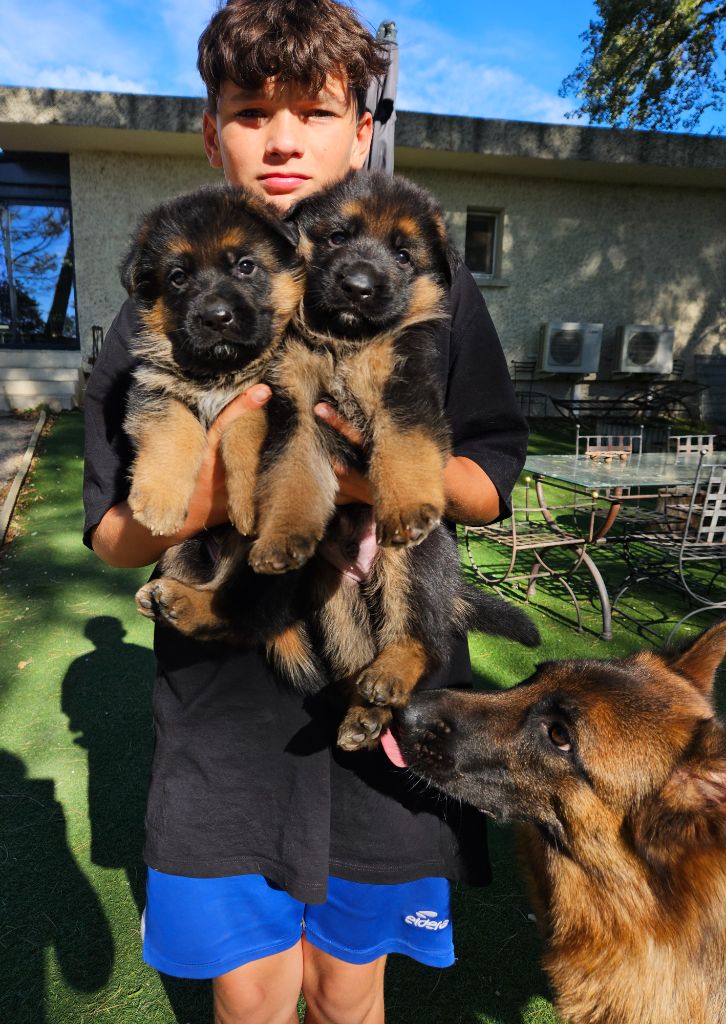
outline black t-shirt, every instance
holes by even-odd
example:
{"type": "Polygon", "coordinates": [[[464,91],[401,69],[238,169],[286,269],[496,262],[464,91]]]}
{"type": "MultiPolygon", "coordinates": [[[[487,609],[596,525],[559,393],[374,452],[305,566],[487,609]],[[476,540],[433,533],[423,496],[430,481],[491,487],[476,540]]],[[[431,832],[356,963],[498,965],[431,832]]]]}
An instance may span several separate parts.
{"type": "MultiPolygon", "coordinates": [[[[305,903],[325,900],[329,875],[362,882],[397,883],[434,875],[481,885],[490,879],[484,817],[415,784],[406,770],[395,768],[380,750],[345,754],[335,746],[336,723],[324,702],[302,698],[275,680],[261,652],[191,641],[168,628],[156,627],[154,645],[158,665],[153,701],[156,737],[146,821],[145,859],[150,866],[168,873],[202,877],[261,873],[305,903]]],[[[500,343],[479,290],[469,273],[461,267],[451,288],[451,321],[438,329],[439,366],[456,454],[470,458],[484,469],[499,490],[503,515],[526,454],[527,427],[516,402],[500,343]]],[[[127,498],[131,448],[121,426],[134,363],[127,344],[139,324],[132,303],[126,301],[110,330],[86,389],[85,515],[84,542],[90,546],[90,533],[108,509],[127,498]]],[[[470,685],[471,672],[466,641],[458,643],[447,666],[422,682],[427,687],[470,685]]]]}

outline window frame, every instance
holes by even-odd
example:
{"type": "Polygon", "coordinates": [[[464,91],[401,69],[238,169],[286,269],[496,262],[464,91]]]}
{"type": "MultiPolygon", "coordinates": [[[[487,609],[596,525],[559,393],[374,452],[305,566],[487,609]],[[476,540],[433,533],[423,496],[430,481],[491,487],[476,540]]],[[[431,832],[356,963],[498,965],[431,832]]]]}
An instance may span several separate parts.
{"type": "Polygon", "coordinates": [[[494,226],[492,249],[492,273],[486,273],[468,268],[477,284],[481,285],[502,286],[506,283],[501,279],[502,247],[504,216],[504,209],[487,206],[471,206],[467,205],[464,242],[464,252],[466,260],[466,232],[469,225],[470,215],[481,215],[493,218],[494,226]]]}
{"type": "Polygon", "coordinates": [[[71,197],[69,160],[67,155],[41,152],[0,151],[0,203],[4,206],[46,206],[61,207],[68,210],[70,236],[73,255],[72,285],[75,310],[75,335],[56,340],[41,336],[22,340],[16,331],[10,330],[10,338],[0,341],[0,352],[13,349],[23,351],[51,350],[56,351],[72,351],[80,349],[80,338],[75,243],[71,197]]]}

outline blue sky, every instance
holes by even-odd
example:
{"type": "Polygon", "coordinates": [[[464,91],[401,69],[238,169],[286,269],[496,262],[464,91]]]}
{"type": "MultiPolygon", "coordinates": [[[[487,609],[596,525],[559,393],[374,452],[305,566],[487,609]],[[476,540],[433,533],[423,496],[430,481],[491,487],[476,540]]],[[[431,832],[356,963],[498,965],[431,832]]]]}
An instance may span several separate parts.
{"type": "MultiPolygon", "coordinates": [[[[583,43],[579,38],[595,11],[591,0],[567,0],[557,3],[534,0],[450,0],[359,0],[358,10],[374,29],[383,18],[396,20],[401,48],[399,103],[401,109],[475,116],[562,123],[573,102],[556,95],[563,78],[577,66],[583,43]]],[[[195,66],[196,40],[218,2],[212,0],[4,0],[0,44],[0,81],[5,84],[198,96],[203,94],[195,66]]]]}

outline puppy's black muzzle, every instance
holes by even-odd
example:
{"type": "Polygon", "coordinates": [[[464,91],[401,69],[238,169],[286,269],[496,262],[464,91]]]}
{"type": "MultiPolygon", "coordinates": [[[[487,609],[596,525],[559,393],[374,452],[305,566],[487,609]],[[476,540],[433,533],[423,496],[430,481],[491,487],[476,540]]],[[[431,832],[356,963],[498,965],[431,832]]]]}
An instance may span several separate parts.
{"type": "Polygon", "coordinates": [[[348,299],[358,305],[362,305],[375,296],[377,288],[380,292],[380,276],[370,264],[359,262],[343,270],[340,282],[340,288],[348,299]]]}

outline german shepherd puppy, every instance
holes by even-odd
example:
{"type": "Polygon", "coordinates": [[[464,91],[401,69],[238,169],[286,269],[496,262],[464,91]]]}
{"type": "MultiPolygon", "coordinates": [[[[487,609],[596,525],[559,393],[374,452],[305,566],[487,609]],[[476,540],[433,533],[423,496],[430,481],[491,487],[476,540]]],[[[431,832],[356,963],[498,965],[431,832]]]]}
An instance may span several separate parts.
{"type": "MultiPolygon", "coordinates": [[[[448,290],[456,264],[441,210],[430,195],[406,180],[379,174],[354,174],[324,192],[301,202],[293,211],[307,272],[305,295],[288,344],[272,368],[273,403],[289,410],[283,435],[272,426],[268,451],[273,453],[275,476],[283,475],[285,492],[303,497],[302,508],[271,501],[266,478],[262,479],[262,507],[273,510],[274,523],[250,550],[251,565],[259,572],[285,571],[308,557],[333,519],[336,481],[331,465],[332,458],[366,471],[373,489],[373,518],[380,547],[369,577],[356,588],[319,559],[319,571],[312,577],[310,626],[319,636],[332,679],[350,681],[350,706],[338,733],[338,745],[349,750],[375,746],[391,720],[393,707],[403,706],[421,679],[446,660],[454,636],[475,628],[538,642],[536,631],[522,613],[463,584],[455,542],[439,524],[444,511],[443,471],[452,447],[438,378],[435,330],[448,315],[448,290]],[[366,438],[360,452],[315,418],[312,407],[325,398],[366,438]]],[[[355,550],[359,537],[351,509],[333,524],[355,550]]]]}
{"type": "MultiPolygon", "coordinates": [[[[304,269],[296,251],[297,230],[279,219],[276,211],[238,187],[208,186],[162,203],[142,219],[121,269],[122,281],[137,307],[143,329],[132,345],[138,360],[124,425],[135,449],[129,504],[135,517],[157,535],[173,534],[183,525],[206,447],[206,430],[229,400],[262,379],[283,344],[289,322],[303,295],[304,269]]],[[[267,434],[267,414],[261,409],[230,423],[220,438],[229,495],[229,516],[236,529],[217,530],[169,549],[160,560],[158,571],[169,578],[166,591],[159,580],[141,588],[135,599],[142,615],[172,624],[195,617],[195,602],[205,605],[204,588],[227,595],[220,583],[233,572],[237,582],[233,595],[236,616],[245,623],[239,639],[246,644],[285,643],[286,631],[294,626],[295,665],[318,678],[323,669],[307,642],[298,609],[298,581],[285,581],[257,576],[246,565],[255,526],[255,488],[259,470],[260,451],[267,434]]]]}
{"type": "Polygon", "coordinates": [[[541,665],[531,679],[504,693],[429,692],[418,694],[397,722],[399,753],[392,756],[445,792],[474,805],[497,820],[522,822],[523,850],[534,903],[546,942],[545,965],[556,994],[556,1010],[571,1024],[715,1024],[726,1021],[726,728],[715,716],[712,700],[713,677],[726,653],[726,622],[710,628],[678,654],[639,653],[621,660],[552,662],[541,665]]]}
{"type": "MultiPolygon", "coordinates": [[[[129,503],[135,518],[157,535],[171,535],[183,526],[206,448],[206,429],[231,399],[264,377],[266,368],[282,344],[287,325],[302,296],[304,276],[295,248],[296,234],[272,210],[237,187],[213,185],[165,202],[143,218],[121,270],[122,282],[136,304],[143,329],[132,345],[139,361],[123,427],[135,447],[129,503]]],[[[244,416],[244,425],[232,421],[221,439],[229,496],[230,519],[242,535],[254,532],[254,491],[261,445],[268,425],[263,410],[244,416]]]]}

